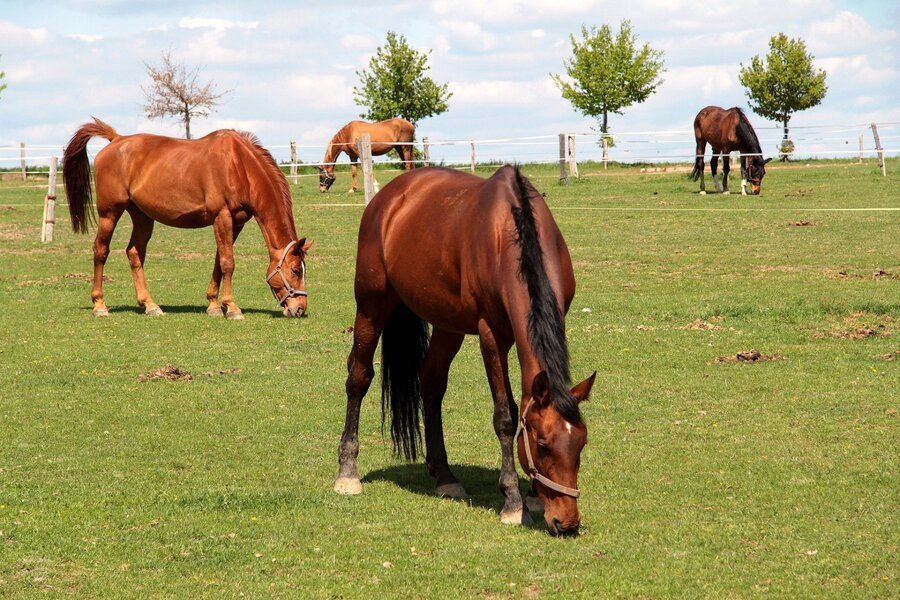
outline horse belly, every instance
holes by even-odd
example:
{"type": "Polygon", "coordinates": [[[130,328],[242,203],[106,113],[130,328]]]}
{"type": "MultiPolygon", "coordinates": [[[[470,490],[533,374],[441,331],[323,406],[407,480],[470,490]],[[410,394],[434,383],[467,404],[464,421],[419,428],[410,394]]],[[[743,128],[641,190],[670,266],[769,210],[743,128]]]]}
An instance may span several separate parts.
{"type": "Polygon", "coordinates": [[[213,218],[205,203],[168,201],[164,202],[148,201],[139,196],[131,198],[138,208],[153,220],[168,226],[180,228],[198,228],[212,225],[213,218]]]}

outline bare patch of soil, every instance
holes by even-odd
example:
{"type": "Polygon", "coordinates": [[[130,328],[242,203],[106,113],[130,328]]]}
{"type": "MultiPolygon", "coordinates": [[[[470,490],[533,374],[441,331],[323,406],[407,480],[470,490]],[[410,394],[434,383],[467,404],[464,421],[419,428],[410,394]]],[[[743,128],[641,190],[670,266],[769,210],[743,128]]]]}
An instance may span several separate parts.
{"type": "Polygon", "coordinates": [[[11,224],[0,223],[0,241],[13,241],[20,240],[25,238],[25,233],[16,226],[11,224]]]}
{"type": "Polygon", "coordinates": [[[753,350],[739,352],[734,355],[728,355],[715,358],[714,362],[717,364],[739,362],[745,362],[750,363],[754,362],[775,361],[782,360],[784,357],[778,354],[768,355],[764,354],[758,350],[752,349],[753,350]]]}
{"type": "Polygon", "coordinates": [[[207,257],[206,255],[198,252],[187,252],[189,253],[184,253],[177,255],[177,258],[184,260],[193,260],[207,257]]]}
{"type": "Polygon", "coordinates": [[[821,330],[815,330],[812,334],[813,338],[818,339],[829,337],[844,339],[857,340],[880,336],[890,336],[893,332],[888,325],[893,319],[889,316],[884,314],[878,322],[864,313],[854,313],[849,316],[845,317],[841,323],[829,329],[821,330]]]}
{"type": "Polygon", "coordinates": [[[789,226],[798,227],[814,226],[817,224],[811,221],[805,220],[796,220],[794,221],[789,221],[788,224],[789,226]]]}
{"type": "Polygon", "coordinates": [[[138,382],[144,382],[159,379],[164,379],[170,381],[188,381],[194,378],[189,372],[182,370],[173,364],[168,364],[161,368],[153,370],[138,376],[138,382]]]}
{"type": "Polygon", "coordinates": [[[900,358],[900,350],[890,352],[879,355],[878,357],[882,360],[890,362],[900,358]]]}
{"type": "Polygon", "coordinates": [[[888,272],[883,269],[878,269],[867,275],[844,270],[836,272],[827,271],[827,276],[831,279],[843,280],[847,279],[864,280],[881,280],[900,279],[900,274],[888,272]]]}
{"type": "MultiPolygon", "coordinates": [[[[35,280],[26,280],[18,283],[17,285],[23,287],[47,285],[58,283],[64,280],[72,280],[89,283],[93,282],[93,277],[91,274],[83,273],[68,273],[61,276],[56,276],[35,280]]],[[[107,275],[102,275],[102,282],[108,282],[113,281],[111,277],[107,275]]]]}
{"type": "Polygon", "coordinates": [[[813,192],[813,188],[808,188],[806,189],[800,189],[792,191],[785,193],[784,197],[804,197],[811,194],[813,192]]]}
{"type": "Polygon", "coordinates": [[[230,374],[234,374],[241,373],[243,369],[237,368],[231,368],[227,369],[223,369],[215,371],[208,371],[203,374],[208,377],[212,377],[230,374]]]}
{"type": "MultiPolygon", "coordinates": [[[[720,326],[708,321],[704,321],[703,319],[698,318],[684,326],[680,329],[689,330],[720,330],[724,328],[720,326]]],[[[714,317],[709,320],[715,319],[714,317]]]]}

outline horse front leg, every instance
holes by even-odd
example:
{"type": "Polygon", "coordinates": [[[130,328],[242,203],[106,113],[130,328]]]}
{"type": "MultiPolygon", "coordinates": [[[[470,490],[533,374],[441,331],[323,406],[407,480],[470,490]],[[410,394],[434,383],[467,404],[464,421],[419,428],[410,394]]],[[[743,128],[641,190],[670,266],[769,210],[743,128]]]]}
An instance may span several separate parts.
{"type": "Polygon", "coordinates": [[[449,367],[459,350],[465,335],[448,332],[436,327],[433,331],[428,352],[424,360],[420,375],[426,450],[426,464],[430,473],[436,480],[436,495],[457,498],[466,497],[466,491],[451,471],[449,467],[445,445],[442,421],[442,403],[447,387],[449,367]]]}
{"type": "Polygon", "coordinates": [[[232,278],[235,264],[233,252],[234,234],[232,215],[227,209],[223,209],[216,217],[213,225],[217,248],[217,254],[222,283],[221,290],[221,304],[225,311],[226,318],[230,320],[240,320],[244,318],[241,310],[235,302],[233,293],[232,278]]]}
{"type": "Polygon", "coordinates": [[[532,522],[530,513],[525,509],[519,488],[519,481],[515,463],[515,435],[518,418],[518,409],[514,403],[508,374],[508,353],[512,343],[505,340],[499,339],[486,321],[481,320],[478,327],[482,355],[494,402],[494,428],[501,447],[501,465],[499,486],[505,498],[504,506],[501,510],[501,521],[505,524],[527,524],[532,522]]]}
{"type": "Polygon", "coordinates": [[[153,300],[149,292],[144,271],[144,266],[147,246],[152,234],[155,222],[132,203],[127,208],[133,223],[133,229],[131,238],[127,247],[126,252],[131,268],[138,306],[144,307],[146,316],[161,316],[165,314],[153,300]]]}
{"type": "MultiPolygon", "coordinates": [[[[206,296],[208,302],[207,315],[213,317],[220,317],[224,316],[223,308],[219,301],[220,288],[222,280],[221,256],[217,248],[210,284],[207,289],[206,296]]],[[[244,225],[243,221],[234,224],[233,229],[233,241],[235,243],[244,225]]]]}

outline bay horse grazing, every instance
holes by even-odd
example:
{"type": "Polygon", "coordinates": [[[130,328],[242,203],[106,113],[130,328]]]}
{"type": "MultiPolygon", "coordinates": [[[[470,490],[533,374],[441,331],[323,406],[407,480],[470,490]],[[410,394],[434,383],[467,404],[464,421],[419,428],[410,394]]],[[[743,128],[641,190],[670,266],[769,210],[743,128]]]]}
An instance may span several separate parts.
{"type": "Polygon", "coordinates": [[[138,302],[149,316],[164,314],[149,294],[143,269],[147,247],[156,221],[173,227],[194,228],[213,226],[217,249],[212,277],[207,290],[208,315],[239,319],[244,317],[233,296],[232,277],[234,268],[233,245],[246,222],[254,217],[261,228],[270,257],[267,281],[285,316],[304,316],[307,311],[305,256],[313,242],[298,238],[292,212],[292,201],[286,179],[270,154],[252,134],[222,129],[194,141],[148,134],[120,135],[109,125],[95,118],[93,123],[82,124],[65,148],[63,169],[73,231],[86,234],[89,220],[93,220],[90,168],[86,147],[92,136],[100,136],[111,142],[97,153],[94,164],[96,194],[97,232],[93,246],[94,264],[92,297],[94,317],[109,316],[102,289],[103,273],[111,238],[120,216],[127,210],[134,226],[126,251],[131,267],[138,302]]]}
{"type": "Polygon", "coordinates": [[[449,468],[444,441],[441,408],[450,366],[467,333],[478,335],[494,404],[494,428],[502,449],[500,487],[505,497],[500,519],[505,523],[528,523],[531,519],[520,494],[514,455],[515,443],[520,462],[533,481],[529,500],[542,503],[548,531],[554,535],[575,535],[580,524],[577,481],[581,452],[587,441],[587,429],[578,404],[589,397],[596,373],[570,390],[568,354],[564,320],[576,287],[568,248],[543,198],[517,168],[504,166],[488,179],[442,167],[426,167],[397,177],[373,198],[363,214],[359,232],[355,286],[356,312],[353,346],[348,359],[346,424],[339,448],[339,472],[333,489],[340,494],[359,494],[362,490],[357,466],[360,405],[374,376],[373,358],[378,340],[382,339],[382,416],[389,412],[394,451],[412,460],[420,453],[419,411],[424,418],[426,463],[440,496],[463,497],[466,492],[449,468]],[[508,378],[508,353],[514,343],[521,369],[522,409],[520,414],[508,378]],[[430,340],[427,323],[434,327],[430,340]]]}
{"type": "Polygon", "coordinates": [[[746,195],[746,186],[749,182],[752,194],[760,194],[761,182],[765,174],[765,166],[772,158],[763,160],[761,147],[755,131],[743,111],[737,107],[726,110],[716,106],[707,106],[698,113],[694,121],[694,129],[696,141],[696,155],[695,164],[691,174],[692,180],[700,179],[700,193],[705,195],[704,166],[704,156],[707,142],[712,146],[712,155],[710,165],[713,181],[717,191],[728,194],[728,178],[730,167],[729,152],[736,150],[741,152],[742,194],[746,195]],[[717,178],[717,166],[719,155],[723,157],[723,182],[721,187],[717,178]]]}
{"type": "Polygon", "coordinates": [[[320,192],[327,192],[336,179],[334,173],[336,160],[342,152],[347,154],[351,162],[352,184],[350,192],[358,190],[357,164],[360,154],[356,142],[364,134],[369,133],[373,156],[385,154],[395,148],[402,160],[405,171],[412,170],[414,166],[413,161],[414,155],[412,143],[415,136],[414,125],[408,121],[400,118],[395,118],[374,123],[358,120],[349,122],[336,133],[328,144],[323,160],[324,166],[319,166],[320,178],[320,192]]]}

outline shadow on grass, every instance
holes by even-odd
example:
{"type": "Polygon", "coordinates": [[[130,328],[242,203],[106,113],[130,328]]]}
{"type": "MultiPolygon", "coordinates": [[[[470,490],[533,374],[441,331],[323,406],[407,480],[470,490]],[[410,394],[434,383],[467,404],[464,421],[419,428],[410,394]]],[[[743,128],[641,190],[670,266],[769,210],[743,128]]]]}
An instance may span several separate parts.
{"type": "MultiPolygon", "coordinates": [[[[159,305],[165,313],[180,314],[196,314],[207,318],[205,305],[159,305]]],[[[245,315],[252,314],[268,315],[273,318],[284,318],[283,313],[279,310],[252,308],[244,308],[240,309],[245,315]]],[[[144,308],[134,305],[110,306],[109,313],[125,313],[144,314],[144,308]]],[[[92,310],[89,306],[86,310],[92,310]]]]}
{"type": "MultiPolygon", "coordinates": [[[[451,465],[451,469],[468,494],[466,498],[456,500],[448,498],[444,500],[461,502],[471,506],[489,509],[499,515],[504,502],[504,498],[499,488],[499,470],[467,465],[451,465]]],[[[421,463],[402,463],[369,472],[360,480],[364,483],[383,481],[393,483],[404,490],[429,497],[437,497],[434,491],[435,481],[429,474],[425,465],[421,463]]],[[[527,527],[545,531],[545,526],[542,515],[532,512],[533,523],[527,527]]],[[[529,482],[519,477],[519,487],[523,500],[529,489],[529,482]]]]}

